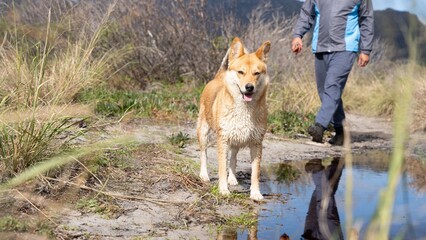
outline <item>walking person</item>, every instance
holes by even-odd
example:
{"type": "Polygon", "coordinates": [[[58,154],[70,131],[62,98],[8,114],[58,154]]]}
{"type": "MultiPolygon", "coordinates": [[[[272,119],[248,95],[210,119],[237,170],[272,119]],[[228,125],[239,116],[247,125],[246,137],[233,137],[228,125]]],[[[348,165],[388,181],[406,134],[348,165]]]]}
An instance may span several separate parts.
{"type": "Polygon", "coordinates": [[[300,53],[303,47],[302,38],[311,28],[315,24],[312,42],[312,50],[315,55],[315,71],[317,87],[317,91],[321,101],[321,106],[315,118],[315,124],[309,127],[308,132],[312,137],[312,141],[322,143],[324,131],[331,122],[336,132],[335,136],[328,142],[333,145],[343,145],[344,134],[343,127],[343,122],[345,115],[343,104],[341,97],[350,72],[358,53],[358,66],[365,67],[369,61],[369,55],[372,50],[374,30],[374,24],[373,9],[371,0],[305,0],[293,32],[292,51],[296,54],[300,53]]]}

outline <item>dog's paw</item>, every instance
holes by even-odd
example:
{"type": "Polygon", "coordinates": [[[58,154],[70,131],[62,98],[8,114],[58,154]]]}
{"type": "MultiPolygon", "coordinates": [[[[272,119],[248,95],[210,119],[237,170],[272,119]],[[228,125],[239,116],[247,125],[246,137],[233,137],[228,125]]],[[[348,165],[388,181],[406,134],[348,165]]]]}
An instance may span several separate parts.
{"type": "Polygon", "coordinates": [[[234,177],[236,176],[229,176],[228,179],[228,184],[233,186],[238,185],[238,182],[236,178],[234,177]]]}
{"type": "Polygon", "coordinates": [[[231,194],[232,193],[228,190],[230,189],[225,188],[227,189],[219,189],[219,191],[221,195],[225,195],[226,196],[231,194]]]}
{"type": "Polygon", "coordinates": [[[250,194],[250,198],[254,200],[259,201],[263,199],[263,197],[261,193],[259,192],[251,192],[250,194]]]}
{"type": "Polygon", "coordinates": [[[199,177],[200,177],[202,181],[206,182],[210,182],[209,176],[206,174],[200,173],[199,177]]]}

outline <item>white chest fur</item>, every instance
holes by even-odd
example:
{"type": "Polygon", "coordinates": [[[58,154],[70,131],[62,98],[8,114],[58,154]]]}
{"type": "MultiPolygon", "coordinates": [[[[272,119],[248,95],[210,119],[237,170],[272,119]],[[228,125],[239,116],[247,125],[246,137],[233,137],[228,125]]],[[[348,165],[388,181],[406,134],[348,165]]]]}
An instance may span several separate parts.
{"type": "Polygon", "coordinates": [[[223,114],[219,124],[222,131],[221,132],[223,137],[229,144],[233,146],[244,147],[250,144],[261,143],[264,135],[266,131],[266,124],[262,119],[266,113],[263,109],[256,109],[254,104],[246,103],[242,101],[241,102],[237,101],[234,106],[226,106],[222,113],[223,114]]]}

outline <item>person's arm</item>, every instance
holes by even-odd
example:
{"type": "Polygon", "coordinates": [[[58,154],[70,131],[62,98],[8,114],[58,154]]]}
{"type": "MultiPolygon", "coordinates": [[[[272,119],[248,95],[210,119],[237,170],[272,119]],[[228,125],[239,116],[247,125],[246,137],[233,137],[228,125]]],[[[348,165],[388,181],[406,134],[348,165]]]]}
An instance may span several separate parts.
{"type": "Polygon", "coordinates": [[[301,38],[309,31],[313,24],[315,20],[315,12],[313,0],[306,0],[302,6],[300,13],[293,32],[293,38],[297,38],[297,37],[301,38]]]}
{"type": "Polygon", "coordinates": [[[301,40],[303,37],[309,30],[312,26],[315,20],[315,11],[314,7],[313,0],[306,0],[302,6],[299,16],[299,17],[296,23],[293,34],[293,39],[291,45],[292,51],[297,54],[301,51],[303,47],[302,40],[301,40]]]}
{"type": "Polygon", "coordinates": [[[369,55],[372,50],[373,46],[374,30],[374,13],[372,4],[371,0],[361,0],[361,4],[359,10],[359,16],[360,40],[360,49],[361,53],[368,55],[369,55]]]}
{"type": "Polygon", "coordinates": [[[371,51],[373,47],[374,29],[374,13],[372,4],[371,0],[362,0],[359,11],[359,24],[361,37],[360,40],[360,54],[358,60],[358,65],[361,67],[365,67],[369,62],[369,56],[371,51]]]}

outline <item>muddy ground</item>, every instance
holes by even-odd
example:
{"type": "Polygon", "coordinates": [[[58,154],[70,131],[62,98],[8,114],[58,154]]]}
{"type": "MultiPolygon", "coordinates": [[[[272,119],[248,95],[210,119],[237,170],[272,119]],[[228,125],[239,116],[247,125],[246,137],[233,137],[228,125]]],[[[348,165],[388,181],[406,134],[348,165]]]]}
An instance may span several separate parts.
{"type": "MultiPolygon", "coordinates": [[[[233,239],[235,233],[228,234],[225,226],[239,224],[231,220],[236,216],[255,213],[262,206],[262,202],[255,202],[249,199],[249,190],[250,168],[248,150],[239,152],[237,169],[240,186],[232,187],[231,191],[235,193],[231,198],[221,198],[215,190],[216,178],[214,146],[209,149],[209,171],[213,183],[208,184],[202,183],[197,177],[197,167],[199,152],[195,140],[195,124],[191,122],[178,125],[155,124],[139,120],[110,125],[102,130],[102,134],[97,136],[100,140],[123,134],[134,135],[139,145],[131,150],[132,154],[124,157],[113,151],[108,153],[110,158],[121,158],[118,162],[109,163],[96,173],[84,164],[77,164],[51,177],[45,177],[2,196],[1,200],[2,216],[10,214],[19,218],[34,221],[45,220],[50,236],[56,239],[233,239]],[[169,137],[180,132],[187,134],[192,140],[183,148],[173,148],[169,146],[169,137]],[[87,199],[86,203],[80,200],[87,199]]],[[[295,139],[281,138],[267,133],[264,143],[262,167],[288,160],[300,160],[340,156],[344,153],[343,148],[313,143],[308,138],[301,136],[295,139]]],[[[352,153],[360,153],[373,149],[391,150],[392,127],[389,120],[377,118],[349,115],[348,119],[352,140],[352,153]]],[[[408,145],[410,154],[425,156],[426,150],[425,133],[413,133],[408,145]]],[[[45,239],[46,237],[31,233],[9,233],[1,233],[1,239],[45,239]]],[[[282,201],[281,196],[271,193],[265,193],[265,201],[282,201]]]]}

